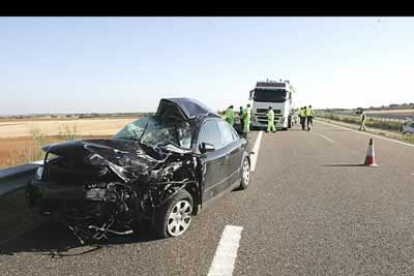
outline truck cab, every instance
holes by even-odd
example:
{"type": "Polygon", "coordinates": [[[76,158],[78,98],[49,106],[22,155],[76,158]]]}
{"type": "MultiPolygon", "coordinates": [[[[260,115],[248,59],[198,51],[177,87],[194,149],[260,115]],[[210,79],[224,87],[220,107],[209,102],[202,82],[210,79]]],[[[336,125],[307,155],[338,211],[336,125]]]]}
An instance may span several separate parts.
{"type": "Polygon", "coordinates": [[[252,101],[251,118],[251,126],[255,128],[263,128],[267,127],[267,114],[269,106],[273,109],[275,116],[275,126],[276,128],[285,130],[291,127],[293,122],[292,118],[294,113],[294,91],[293,87],[288,80],[272,81],[266,80],[268,81],[258,81],[254,89],[250,91],[250,100],[252,101]]]}

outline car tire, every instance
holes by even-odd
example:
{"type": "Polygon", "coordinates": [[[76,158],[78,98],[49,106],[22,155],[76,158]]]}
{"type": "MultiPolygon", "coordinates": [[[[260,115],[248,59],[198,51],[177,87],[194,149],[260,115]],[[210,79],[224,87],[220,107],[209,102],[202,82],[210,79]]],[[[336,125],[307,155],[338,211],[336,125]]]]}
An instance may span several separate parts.
{"type": "Polygon", "coordinates": [[[248,158],[246,156],[243,160],[242,164],[241,173],[241,178],[240,185],[238,189],[239,190],[244,190],[248,188],[250,180],[250,162],[248,158]]]}
{"type": "Polygon", "coordinates": [[[188,229],[191,223],[194,206],[193,199],[190,193],[185,190],[179,190],[177,194],[173,196],[157,209],[154,219],[153,228],[158,237],[162,238],[175,237],[180,236],[185,233],[188,229]]]}

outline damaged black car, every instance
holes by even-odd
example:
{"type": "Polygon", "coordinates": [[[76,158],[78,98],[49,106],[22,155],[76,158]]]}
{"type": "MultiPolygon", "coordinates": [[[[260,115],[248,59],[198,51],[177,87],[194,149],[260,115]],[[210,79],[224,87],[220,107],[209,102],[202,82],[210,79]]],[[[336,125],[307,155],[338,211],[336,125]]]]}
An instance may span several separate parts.
{"type": "Polygon", "coordinates": [[[184,98],[161,99],[155,115],[141,118],[127,125],[110,139],[72,141],[46,146],[42,149],[46,152],[44,163],[37,171],[34,179],[27,184],[27,198],[30,206],[37,209],[42,213],[62,222],[69,228],[82,244],[96,240],[107,239],[111,235],[129,235],[143,223],[149,223],[154,231],[160,237],[180,236],[190,227],[192,217],[223,194],[235,189],[247,189],[250,178],[250,156],[247,150],[247,140],[239,135],[236,130],[206,106],[195,100],[184,98]]]}

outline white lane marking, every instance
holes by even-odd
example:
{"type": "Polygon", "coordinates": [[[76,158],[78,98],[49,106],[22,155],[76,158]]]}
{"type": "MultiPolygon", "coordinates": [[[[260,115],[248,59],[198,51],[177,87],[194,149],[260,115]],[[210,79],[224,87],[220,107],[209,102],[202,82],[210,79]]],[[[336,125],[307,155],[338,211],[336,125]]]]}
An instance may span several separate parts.
{"type": "Polygon", "coordinates": [[[217,249],[215,253],[214,258],[209,271],[208,276],[231,276],[233,272],[234,267],[240,240],[243,227],[240,226],[226,225],[224,229],[217,249]]]}
{"type": "Polygon", "coordinates": [[[255,169],[259,153],[260,147],[261,142],[263,134],[263,131],[260,131],[257,137],[252,151],[254,152],[254,153],[251,158],[251,170],[252,172],[256,170],[255,169]]]}
{"type": "Polygon", "coordinates": [[[340,126],[334,124],[323,122],[318,120],[314,120],[316,121],[319,123],[320,123],[332,126],[339,128],[344,129],[355,132],[356,133],[368,136],[374,136],[380,139],[386,140],[392,142],[403,145],[414,147],[414,144],[411,144],[388,138],[384,137],[374,134],[363,132],[362,132],[352,129],[346,127],[340,126]]]}
{"type": "Polygon", "coordinates": [[[334,141],[327,137],[319,133],[317,133],[318,135],[327,140],[331,142],[332,143],[334,143],[334,141]]]}

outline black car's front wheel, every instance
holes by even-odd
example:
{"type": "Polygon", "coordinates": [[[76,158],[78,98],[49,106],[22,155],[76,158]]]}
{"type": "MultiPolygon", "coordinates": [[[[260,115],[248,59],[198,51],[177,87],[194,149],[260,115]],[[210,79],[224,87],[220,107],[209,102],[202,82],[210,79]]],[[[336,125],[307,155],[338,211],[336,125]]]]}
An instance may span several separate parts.
{"type": "Polygon", "coordinates": [[[239,188],[239,190],[243,190],[247,189],[248,186],[250,181],[250,162],[248,158],[246,157],[245,157],[242,164],[241,180],[239,188]]]}
{"type": "Polygon", "coordinates": [[[154,229],[160,237],[164,238],[181,236],[189,227],[191,223],[192,216],[193,210],[193,201],[192,197],[188,192],[184,190],[180,190],[175,196],[173,196],[158,209],[155,216],[154,221],[154,229]]]}

